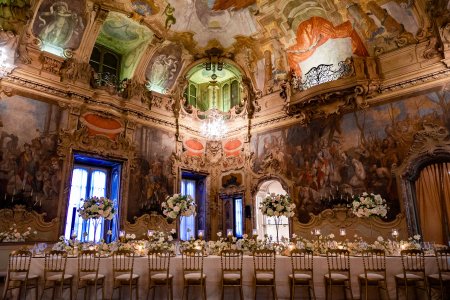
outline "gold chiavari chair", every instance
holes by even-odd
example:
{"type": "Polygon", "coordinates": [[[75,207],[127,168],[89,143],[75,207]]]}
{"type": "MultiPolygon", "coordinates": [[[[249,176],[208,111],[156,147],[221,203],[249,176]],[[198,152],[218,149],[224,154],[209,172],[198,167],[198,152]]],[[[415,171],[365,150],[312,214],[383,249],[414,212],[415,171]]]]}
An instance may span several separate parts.
{"type": "Polygon", "coordinates": [[[151,291],[153,290],[153,294],[152,299],[156,298],[155,297],[157,287],[166,287],[167,291],[167,299],[173,299],[173,275],[169,273],[170,265],[171,252],[167,250],[156,250],[148,252],[148,268],[149,272],[148,276],[149,284],[149,288],[147,298],[148,299],[151,291]]]}
{"type": "Polygon", "coordinates": [[[202,292],[202,299],[206,299],[206,276],[203,272],[204,259],[203,250],[193,249],[182,250],[182,261],[184,285],[183,288],[182,300],[184,300],[185,290],[188,298],[189,292],[189,287],[194,286],[199,286],[202,292]]]}
{"type": "Polygon", "coordinates": [[[140,276],[134,273],[134,261],[135,257],[134,252],[127,250],[120,250],[113,252],[112,256],[113,268],[113,291],[111,297],[112,300],[114,293],[115,289],[119,289],[119,298],[122,299],[122,287],[129,287],[129,296],[127,299],[132,299],[133,293],[133,289],[137,290],[135,298],[139,300],[139,280],[140,276]]]}
{"type": "Polygon", "coordinates": [[[9,256],[8,268],[6,277],[4,290],[3,295],[3,299],[7,298],[8,291],[11,291],[15,289],[19,289],[18,299],[22,298],[21,297],[21,291],[23,287],[25,291],[25,298],[28,289],[35,289],[35,299],[38,299],[38,288],[39,278],[37,275],[29,274],[30,265],[32,256],[31,252],[25,249],[11,252],[9,256]]]}
{"type": "Polygon", "coordinates": [[[358,278],[360,290],[360,299],[364,299],[368,299],[369,286],[378,286],[379,299],[381,299],[381,294],[380,289],[384,289],[387,299],[389,299],[389,296],[387,288],[386,261],[385,251],[380,249],[372,249],[370,250],[364,250],[362,254],[363,260],[364,269],[364,273],[358,275],[358,278]],[[363,298],[363,286],[365,293],[365,297],[363,298]]]}
{"type": "Polygon", "coordinates": [[[442,300],[446,300],[450,299],[450,248],[443,248],[441,249],[435,249],[435,255],[438,268],[438,273],[429,275],[427,276],[428,280],[429,288],[429,292],[430,296],[433,289],[439,290],[442,300]]]}
{"type": "Polygon", "coordinates": [[[254,291],[254,299],[256,300],[257,290],[258,287],[271,287],[272,291],[273,299],[277,299],[276,284],[275,269],[276,271],[276,255],[274,250],[265,249],[261,250],[256,250],[253,252],[254,272],[254,278],[255,282],[254,291]]]}
{"type": "Polygon", "coordinates": [[[313,253],[311,250],[303,249],[295,249],[290,252],[291,263],[292,265],[292,274],[289,275],[290,287],[290,299],[293,300],[295,296],[295,287],[298,286],[303,287],[307,287],[308,291],[309,299],[316,299],[313,280],[313,253]]]}
{"type": "Polygon", "coordinates": [[[344,294],[346,300],[347,296],[346,290],[349,290],[350,294],[350,299],[353,299],[352,289],[351,285],[350,266],[350,259],[348,250],[338,249],[331,249],[333,250],[328,250],[326,254],[328,267],[328,273],[324,274],[325,285],[326,299],[332,299],[333,294],[332,289],[333,286],[339,286],[344,288],[344,294]]]}
{"type": "Polygon", "coordinates": [[[428,290],[427,278],[425,274],[425,263],[424,254],[423,250],[412,249],[410,250],[401,250],[401,258],[403,270],[403,273],[395,275],[396,293],[396,298],[399,299],[399,289],[401,288],[405,289],[405,295],[407,300],[409,296],[410,286],[414,287],[414,291],[417,297],[417,289],[421,290],[426,294],[428,299],[430,299],[429,295],[428,290]],[[419,285],[421,282],[422,286],[419,285]]]}
{"type": "Polygon", "coordinates": [[[241,250],[236,250],[228,249],[226,250],[222,250],[221,255],[222,279],[221,277],[222,285],[222,290],[221,299],[224,300],[224,291],[225,287],[238,287],[240,294],[240,299],[244,300],[242,283],[243,251],[241,250]]]}
{"type": "Polygon", "coordinates": [[[43,289],[41,295],[41,300],[43,297],[46,289],[52,289],[52,299],[55,299],[56,288],[60,288],[61,296],[63,296],[64,289],[69,289],[70,295],[70,299],[72,299],[72,293],[73,295],[72,287],[73,275],[69,274],[66,274],[67,256],[67,252],[63,251],[52,250],[52,251],[45,253],[44,272],[44,284],[43,289]]]}
{"type": "Polygon", "coordinates": [[[100,257],[98,252],[94,250],[84,250],[79,253],[78,258],[78,275],[77,292],[84,287],[84,299],[86,299],[88,294],[89,287],[93,287],[95,294],[95,299],[97,299],[97,290],[100,289],[102,290],[102,299],[105,299],[105,288],[104,284],[105,280],[105,276],[103,274],[99,274],[100,257]]]}

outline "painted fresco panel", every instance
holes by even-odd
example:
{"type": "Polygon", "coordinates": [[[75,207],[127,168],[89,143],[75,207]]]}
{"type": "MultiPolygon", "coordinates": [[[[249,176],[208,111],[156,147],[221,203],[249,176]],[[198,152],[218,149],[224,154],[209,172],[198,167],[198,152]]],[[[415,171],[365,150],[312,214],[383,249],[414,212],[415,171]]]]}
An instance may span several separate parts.
{"type": "Polygon", "coordinates": [[[138,158],[137,160],[136,169],[131,172],[128,205],[128,220],[132,221],[135,216],[139,216],[145,213],[161,213],[160,206],[167,196],[173,194],[174,188],[174,177],[171,173],[171,162],[170,158],[175,149],[175,138],[173,134],[157,129],[149,127],[140,127],[136,130],[135,137],[138,158]]]}
{"type": "Polygon", "coordinates": [[[85,1],[76,1],[60,0],[62,1],[45,0],[40,6],[36,16],[32,27],[34,35],[40,38],[45,43],[65,49],[76,49],[79,47],[85,28],[85,21],[83,18],[85,11],[85,1]]]}
{"type": "Polygon", "coordinates": [[[450,130],[449,106],[450,94],[431,93],[426,95],[419,96],[353,113],[313,122],[307,128],[298,125],[259,134],[252,139],[252,150],[255,154],[254,172],[278,174],[294,182],[294,189],[290,192],[297,205],[297,215],[301,222],[308,222],[310,213],[318,214],[324,209],[337,205],[347,205],[347,198],[366,191],[380,194],[387,200],[389,207],[388,219],[393,219],[400,212],[399,199],[396,181],[392,171],[403,162],[412,143],[414,134],[426,126],[444,126],[450,130]]]}
{"type": "Polygon", "coordinates": [[[47,213],[47,218],[52,219],[56,217],[62,174],[62,162],[57,158],[56,151],[59,130],[66,127],[67,114],[58,106],[17,96],[0,100],[0,152],[0,208],[11,207],[17,204],[25,205],[29,209],[47,213]]]}
{"type": "Polygon", "coordinates": [[[182,66],[181,56],[182,52],[182,46],[175,44],[170,44],[160,49],[154,54],[149,63],[147,67],[146,73],[146,77],[148,81],[147,85],[151,91],[152,90],[162,93],[166,93],[172,86],[177,78],[182,66]]]}

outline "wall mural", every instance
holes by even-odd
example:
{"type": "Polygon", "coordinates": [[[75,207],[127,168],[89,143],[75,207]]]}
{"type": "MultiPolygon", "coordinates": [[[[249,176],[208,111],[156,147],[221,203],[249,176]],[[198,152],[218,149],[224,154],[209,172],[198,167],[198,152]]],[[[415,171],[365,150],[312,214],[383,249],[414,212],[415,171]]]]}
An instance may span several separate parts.
{"type": "Polygon", "coordinates": [[[148,16],[157,14],[160,10],[155,1],[151,0],[132,0],[131,3],[133,10],[137,13],[142,16],[148,16]]]}
{"type": "Polygon", "coordinates": [[[338,205],[345,205],[350,198],[365,191],[380,194],[387,200],[389,207],[388,220],[392,220],[400,211],[396,181],[393,170],[402,163],[412,143],[414,135],[417,131],[430,124],[442,125],[450,129],[450,93],[432,93],[419,96],[353,113],[313,122],[306,128],[298,125],[259,134],[252,139],[252,150],[255,154],[254,171],[263,174],[279,174],[293,182],[292,196],[296,201],[298,218],[302,223],[309,220],[309,213],[317,214],[323,210],[338,205]]]}
{"type": "Polygon", "coordinates": [[[169,194],[173,194],[174,188],[174,177],[171,171],[171,156],[175,151],[175,145],[176,143],[174,135],[161,130],[149,127],[138,127],[135,134],[137,157],[136,169],[131,172],[128,205],[128,220],[131,222],[136,215],[138,217],[146,213],[161,213],[160,205],[169,194]]]}
{"type": "Polygon", "coordinates": [[[151,90],[161,93],[166,93],[171,88],[175,81],[181,69],[182,63],[181,58],[182,50],[182,46],[178,44],[170,44],[160,49],[154,54],[149,63],[147,67],[146,74],[146,79],[148,80],[147,87],[151,90]]]}
{"type": "Polygon", "coordinates": [[[83,18],[85,11],[85,1],[71,1],[65,0],[61,1],[45,0],[40,6],[34,21],[33,28],[33,34],[41,39],[46,44],[65,49],[76,49],[79,47],[85,27],[85,22],[83,18]]]}
{"type": "MultiPolygon", "coordinates": [[[[301,63],[313,56],[317,49],[324,45],[326,49],[322,49],[327,54],[323,56],[340,56],[340,51],[352,53],[359,56],[368,56],[368,53],[361,40],[349,21],[343,23],[337,26],[333,26],[333,24],[327,20],[319,17],[313,17],[308,20],[300,24],[297,30],[296,44],[287,49],[288,61],[291,69],[294,70],[297,75],[305,74],[308,70],[301,70],[301,63]],[[348,51],[345,49],[340,49],[332,42],[344,38],[350,38],[348,51]]],[[[319,61],[324,61],[322,58],[315,61],[315,65],[319,61]]],[[[348,57],[340,58],[341,61],[348,57]]],[[[315,67],[317,65],[310,66],[315,67]]]]}
{"type": "Polygon", "coordinates": [[[0,208],[12,207],[17,204],[25,205],[29,209],[47,213],[47,218],[50,220],[56,217],[59,198],[60,185],[62,178],[62,163],[56,154],[56,150],[58,138],[58,132],[66,127],[67,114],[58,106],[17,96],[2,99],[0,107],[0,208]]]}

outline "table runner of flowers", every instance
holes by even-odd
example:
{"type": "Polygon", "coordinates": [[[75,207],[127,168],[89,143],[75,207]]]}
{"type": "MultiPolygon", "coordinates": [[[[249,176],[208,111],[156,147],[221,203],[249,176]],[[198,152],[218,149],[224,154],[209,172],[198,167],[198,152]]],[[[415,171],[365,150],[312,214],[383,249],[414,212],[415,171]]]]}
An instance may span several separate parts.
{"type": "MultiPolygon", "coordinates": [[[[125,249],[134,251],[136,255],[142,256],[147,255],[148,251],[153,250],[169,250],[175,255],[186,249],[202,249],[206,255],[220,255],[220,252],[225,249],[239,249],[250,255],[253,251],[263,249],[273,249],[280,255],[289,255],[289,252],[295,248],[312,250],[315,255],[323,255],[330,249],[346,249],[353,255],[359,256],[364,250],[373,249],[380,249],[385,250],[387,255],[399,255],[401,250],[412,249],[422,249],[420,236],[416,235],[405,240],[393,240],[379,236],[375,242],[371,243],[356,235],[351,239],[347,239],[343,241],[338,241],[334,240],[334,234],[314,236],[310,238],[303,237],[293,234],[290,239],[283,239],[278,243],[273,242],[267,235],[261,238],[256,237],[250,237],[245,233],[241,239],[231,236],[223,237],[219,231],[217,241],[208,241],[192,238],[187,241],[177,241],[173,239],[173,232],[154,231],[151,236],[146,236],[141,239],[136,239],[135,235],[128,234],[119,240],[108,244],[104,242],[97,243],[87,242],[81,242],[76,239],[66,239],[62,236],[58,242],[54,244],[53,249],[58,250],[64,250],[73,255],[77,255],[78,251],[90,249],[99,251],[101,255],[106,256],[117,250],[121,250],[125,249]]],[[[432,249],[424,249],[429,250],[428,254],[432,254],[432,249]]]]}

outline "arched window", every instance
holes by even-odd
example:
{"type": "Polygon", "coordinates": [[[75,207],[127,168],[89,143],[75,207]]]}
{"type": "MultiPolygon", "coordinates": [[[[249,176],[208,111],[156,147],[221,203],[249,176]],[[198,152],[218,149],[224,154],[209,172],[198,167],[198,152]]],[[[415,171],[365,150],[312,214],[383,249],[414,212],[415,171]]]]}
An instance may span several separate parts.
{"type": "Polygon", "coordinates": [[[235,106],[239,104],[240,99],[239,98],[239,83],[237,80],[233,80],[231,84],[231,99],[230,108],[235,106]]]}
{"type": "Polygon", "coordinates": [[[231,108],[230,103],[230,85],[227,83],[223,85],[222,90],[223,106],[222,111],[227,111],[231,108]]]}
{"type": "MultiPolygon", "coordinates": [[[[266,233],[272,240],[276,240],[277,235],[275,221],[274,217],[270,217],[264,216],[259,208],[261,202],[267,195],[272,193],[285,195],[287,193],[283,188],[280,182],[276,180],[268,180],[262,184],[256,196],[255,214],[256,218],[256,228],[258,232],[258,236],[264,236],[266,233]]],[[[286,217],[281,217],[281,222],[279,228],[279,239],[281,240],[282,237],[289,238],[289,219],[286,217]]]]}
{"type": "Polygon", "coordinates": [[[72,171],[72,177],[69,202],[66,218],[66,223],[64,236],[69,240],[74,233],[82,241],[99,241],[103,239],[109,242],[117,237],[118,227],[119,213],[117,213],[111,221],[105,220],[98,226],[97,230],[94,230],[94,222],[91,220],[84,220],[79,216],[77,211],[83,204],[82,199],[94,197],[106,197],[114,201],[116,212],[118,211],[118,202],[120,187],[120,163],[92,158],[77,154],[75,157],[75,164],[72,171]],[[109,229],[112,232],[108,233],[109,229]]]}

